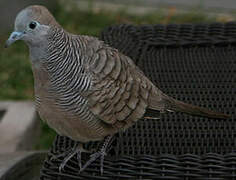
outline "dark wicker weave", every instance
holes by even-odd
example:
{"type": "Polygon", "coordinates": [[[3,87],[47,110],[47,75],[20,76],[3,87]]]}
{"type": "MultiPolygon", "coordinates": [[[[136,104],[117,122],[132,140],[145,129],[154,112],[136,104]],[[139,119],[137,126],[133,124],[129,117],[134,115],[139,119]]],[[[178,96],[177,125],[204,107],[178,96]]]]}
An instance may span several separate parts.
{"type": "MultiPolygon", "coordinates": [[[[169,95],[184,101],[230,114],[232,119],[222,120],[194,117],[180,113],[172,113],[161,115],[161,120],[141,120],[126,132],[118,134],[108,155],[105,159],[103,177],[99,171],[99,159],[82,173],[78,174],[78,164],[75,156],[67,165],[63,174],[58,173],[58,167],[63,158],[55,160],[50,160],[51,155],[60,153],[73,146],[73,142],[67,138],[58,136],[42,168],[41,175],[41,180],[66,179],[140,179],[209,180],[236,179],[236,126],[235,117],[236,101],[235,97],[236,91],[236,23],[229,23],[225,24],[215,23],[216,24],[194,25],[189,24],[173,25],[138,26],[126,25],[113,26],[104,30],[101,37],[104,41],[132,58],[136,63],[154,83],[169,95]]],[[[95,144],[89,144],[87,148],[99,146],[95,144]]],[[[85,154],[84,161],[89,157],[85,154]]]]}

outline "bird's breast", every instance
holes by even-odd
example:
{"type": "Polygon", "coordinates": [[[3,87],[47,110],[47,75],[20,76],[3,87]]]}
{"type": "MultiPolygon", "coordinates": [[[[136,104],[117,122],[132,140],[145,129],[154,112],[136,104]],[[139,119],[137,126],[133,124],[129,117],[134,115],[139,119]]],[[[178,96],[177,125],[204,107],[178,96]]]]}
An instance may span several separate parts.
{"type": "MultiPolygon", "coordinates": [[[[70,137],[72,139],[77,140],[83,142],[99,140],[103,139],[107,135],[111,134],[114,131],[108,127],[89,110],[87,103],[87,99],[81,95],[81,90],[85,91],[86,87],[89,87],[88,82],[90,81],[86,81],[86,76],[84,80],[77,77],[78,81],[74,82],[77,78],[72,78],[72,80],[67,83],[63,84],[64,82],[57,84],[46,70],[42,66],[38,65],[33,67],[34,76],[35,84],[35,97],[37,110],[41,118],[52,128],[57,131],[58,134],[70,137]],[[79,85],[74,87],[73,89],[73,84],[79,85]]],[[[60,79],[56,78],[57,82],[60,82],[60,79]]]]}

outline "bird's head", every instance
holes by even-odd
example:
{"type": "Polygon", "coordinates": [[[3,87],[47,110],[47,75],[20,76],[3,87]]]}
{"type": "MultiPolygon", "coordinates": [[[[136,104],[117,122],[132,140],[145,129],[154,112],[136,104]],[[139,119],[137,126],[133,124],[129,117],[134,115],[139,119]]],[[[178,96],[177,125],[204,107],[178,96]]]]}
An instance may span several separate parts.
{"type": "Polygon", "coordinates": [[[42,6],[34,5],[35,6],[30,6],[26,8],[19,12],[15,20],[15,23],[14,32],[12,32],[9,38],[6,42],[6,47],[10,46],[13,43],[18,40],[22,40],[26,42],[27,44],[32,45],[37,45],[43,38],[48,32],[49,28],[52,26],[60,27],[60,26],[48,10],[48,9],[42,6]]]}

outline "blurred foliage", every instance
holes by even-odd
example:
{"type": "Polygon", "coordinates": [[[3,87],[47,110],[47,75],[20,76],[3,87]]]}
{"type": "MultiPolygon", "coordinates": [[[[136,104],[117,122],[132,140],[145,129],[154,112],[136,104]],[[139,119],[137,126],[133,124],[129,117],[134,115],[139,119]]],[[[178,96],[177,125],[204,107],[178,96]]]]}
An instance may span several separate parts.
{"type": "Polygon", "coordinates": [[[34,148],[38,150],[40,149],[44,149],[45,150],[50,148],[56,135],[56,132],[49,127],[46,123],[41,120],[40,123],[41,131],[40,136],[39,138],[37,143],[36,141],[34,148]]]}
{"type": "MultiPolygon", "coordinates": [[[[141,15],[133,15],[127,14],[125,10],[113,13],[106,10],[98,11],[95,12],[91,10],[87,11],[81,11],[74,6],[67,12],[63,6],[57,5],[55,8],[53,13],[59,22],[67,31],[78,34],[85,34],[99,36],[99,33],[107,26],[123,23],[140,24],[155,24],[160,23],[164,24],[171,23],[198,23],[214,21],[217,20],[212,17],[210,18],[203,14],[201,14],[196,11],[189,13],[181,14],[177,14],[175,8],[171,8],[166,12],[152,12],[148,14],[140,16],[141,15]]],[[[33,78],[29,60],[27,47],[22,42],[18,42],[7,49],[3,49],[3,42],[7,39],[7,35],[0,37],[0,100],[18,100],[33,99],[33,78]]],[[[55,132],[46,125],[45,123],[41,122],[42,133],[36,146],[37,149],[47,149],[50,147],[55,136],[55,132]]]]}
{"type": "Polygon", "coordinates": [[[16,100],[25,99],[31,99],[33,96],[33,88],[32,86],[33,82],[32,71],[31,73],[30,63],[28,60],[28,51],[25,44],[19,43],[19,45],[15,45],[8,49],[0,49],[1,54],[0,55],[0,98],[1,100],[12,99],[16,100]]]}

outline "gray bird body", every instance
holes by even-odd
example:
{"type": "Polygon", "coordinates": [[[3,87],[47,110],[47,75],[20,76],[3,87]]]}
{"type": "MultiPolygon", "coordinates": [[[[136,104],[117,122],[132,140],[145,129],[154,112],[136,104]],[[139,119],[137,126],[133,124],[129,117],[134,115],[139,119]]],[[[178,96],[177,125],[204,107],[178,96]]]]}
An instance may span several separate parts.
{"type": "Polygon", "coordinates": [[[67,136],[76,141],[85,142],[101,140],[106,136],[111,135],[128,128],[144,116],[145,112],[149,110],[164,112],[169,111],[178,111],[194,115],[203,116],[214,118],[227,118],[228,116],[221,113],[217,113],[203,108],[187,104],[169,97],[156,87],[133,62],[130,58],[124,55],[117,50],[107,45],[103,42],[93,37],[78,35],[74,35],[67,32],[58,24],[46,8],[39,6],[30,6],[18,14],[15,25],[16,32],[12,34],[7,43],[9,45],[13,42],[20,39],[24,40],[29,46],[33,72],[35,81],[35,97],[37,110],[42,118],[54,129],[61,135],[67,136]]]}
{"type": "Polygon", "coordinates": [[[43,56],[38,56],[38,47],[34,48],[30,48],[30,53],[35,81],[35,97],[37,110],[42,118],[54,129],[60,134],[82,142],[100,140],[108,135],[113,134],[122,129],[126,129],[143,116],[148,105],[148,98],[150,94],[156,94],[161,93],[143,74],[133,63],[131,59],[121,54],[115,49],[111,48],[96,38],[85,36],[78,36],[70,34],[61,29],[55,27],[50,29],[46,39],[49,41],[40,47],[43,49],[43,56]]]}
{"type": "Polygon", "coordinates": [[[100,140],[107,136],[128,128],[144,116],[147,108],[149,108],[163,112],[169,110],[165,99],[171,99],[154,86],[135,65],[130,58],[120,53],[115,49],[108,46],[96,38],[70,34],[60,28],[54,27],[48,30],[47,41],[44,45],[40,47],[44,53],[39,53],[44,56],[39,56],[38,47],[30,49],[31,58],[34,63],[32,63],[35,80],[35,92],[37,109],[41,117],[54,129],[60,134],[81,142],[95,141],[100,140]]]}

